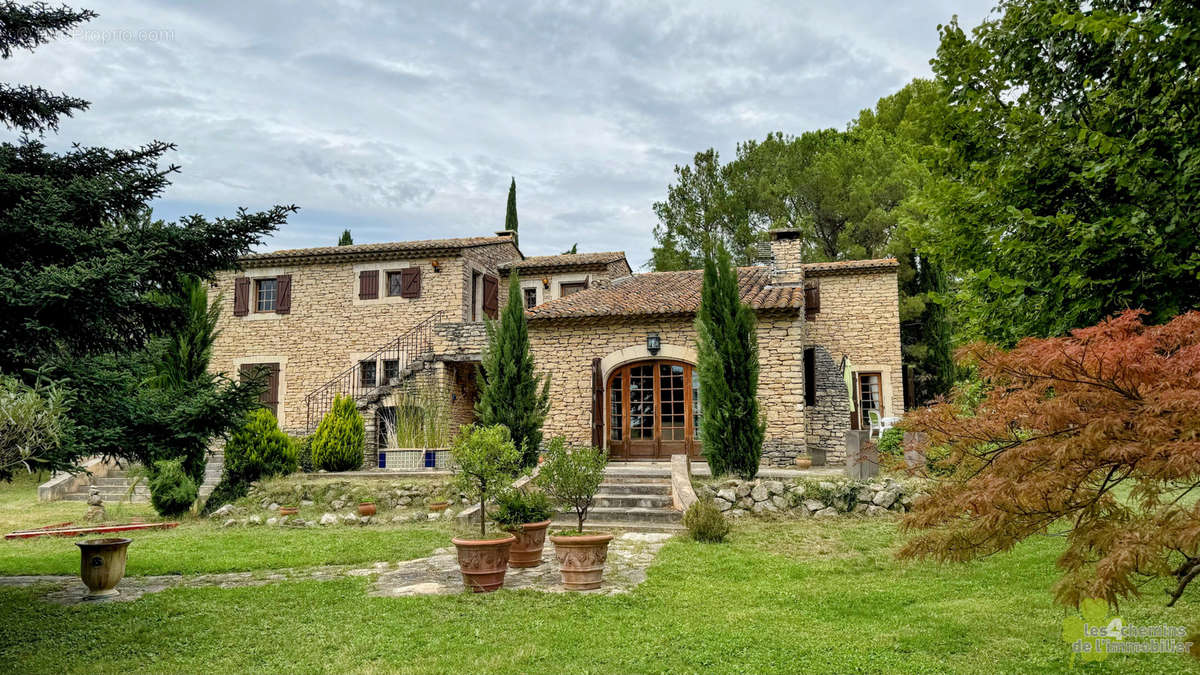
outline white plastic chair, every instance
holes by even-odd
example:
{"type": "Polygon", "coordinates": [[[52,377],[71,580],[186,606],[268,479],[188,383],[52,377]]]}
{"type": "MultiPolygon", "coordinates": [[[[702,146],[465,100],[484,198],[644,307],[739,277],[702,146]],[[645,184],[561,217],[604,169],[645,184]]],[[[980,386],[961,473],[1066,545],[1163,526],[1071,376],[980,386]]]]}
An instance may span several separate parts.
{"type": "Polygon", "coordinates": [[[881,436],[883,432],[886,428],[878,411],[874,409],[868,409],[869,429],[869,437],[881,436]]]}

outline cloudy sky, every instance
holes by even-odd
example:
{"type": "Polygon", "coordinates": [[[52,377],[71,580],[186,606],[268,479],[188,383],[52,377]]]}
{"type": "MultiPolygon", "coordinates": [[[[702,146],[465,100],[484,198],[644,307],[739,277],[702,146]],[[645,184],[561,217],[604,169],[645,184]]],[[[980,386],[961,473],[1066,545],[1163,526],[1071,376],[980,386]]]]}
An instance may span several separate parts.
{"type": "Polygon", "coordinates": [[[357,243],[485,234],[502,228],[509,176],[516,176],[522,248],[527,255],[558,253],[577,242],[581,251],[624,249],[635,267],[648,259],[655,219],[650,205],[664,197],[675,167],[709,146],[730,157],[736,142],[779,130],[789,133],[843,125],[860,111],[917,76],[927,76],[937,42],[936,26],[956,14],[964,26],[984,19],[992,0],[923,0],[910,10],[888,0],[595,3],[587,2],[265,2],[158,2],[84,2],[101,15],[75,34],[1,63],[4,81],[38,84],[92,101],[92,109],[63,124],[52,144],[135,146],[153,138],[175,142],[181,172],[154,211],[169,220],[183,214],[228,215],[239,205],[253,209],[293,202],[303,209],[266,245],[269,249],[334,244],[342,228],[350,228],[357,243]]]}

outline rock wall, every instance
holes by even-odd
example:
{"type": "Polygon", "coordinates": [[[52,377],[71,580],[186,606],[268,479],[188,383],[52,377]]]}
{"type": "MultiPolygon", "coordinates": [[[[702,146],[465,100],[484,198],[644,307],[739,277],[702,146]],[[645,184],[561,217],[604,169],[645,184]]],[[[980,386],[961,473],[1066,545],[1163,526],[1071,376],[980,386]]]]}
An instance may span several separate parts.
{"type": "Polygon", "coordinates": [[[914,499],[923,492],[923,484],[914,480],[899,481],[889,478],[865,482],[842,479],[825,481],[805,480],[790,480],[786,481],[765,479],[752,480],[730,479],[715,483],[700,484],[695,488],[700,499],[711,498],[727,517],[739,517],[752,514],[774,514],[795,517],[822,517],[851,514],[880,515],[890,512],[902,513],[910,510],[914,499]]]}

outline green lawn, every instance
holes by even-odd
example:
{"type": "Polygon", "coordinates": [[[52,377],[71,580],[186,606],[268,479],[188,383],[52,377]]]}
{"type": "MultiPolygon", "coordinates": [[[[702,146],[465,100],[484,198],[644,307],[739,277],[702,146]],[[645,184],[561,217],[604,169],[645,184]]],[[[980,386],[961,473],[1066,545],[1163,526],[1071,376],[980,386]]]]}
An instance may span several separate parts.
{"type": "MultiPolygon", "coordinates": [[[[897,562],[891,555],[900,540],[894,521],[839,519],[778,523],[739,521],[731,543],[711,546],[675,539],[663,549],[646,582],[629,595],[608,597],[514,592],[422,598],[371,598],[364,595],[367,579],[286,582],[262,587],[173,589],[128,603],[59,607],[36,600],[32,589],[0,589],[0,661],[16,672],[501,672],[505,673],[710,672],[884,672],[929,673],[1064,672],[1069,666],[1069,651],[1059,637],[1064,610],[1051,604],[1049,588],[1056,577],[1053,561],[1060,542],[1048,538],[1029,542],[1012,553],[960,566],[897,562]]],[[[299,556],[303,547],[330,549],[319,557],[345,562],[383,541],[413,552],[445,535],[426,528],[344,528],[302,532],[305,542],[264,539],[260,549],[282,546],[299,556]]],[[[234,532],[200,524],[160,534],[154,550],[160,566],[172,558],[195,559],[194,542],[244,536],[252,538],[226,554],[225,570],[251,568],[237,561],[266,555],[252,546],[253,536],[275,537],[264,528],[234,532]]],[[[1164,608],[1160,587],[1152,587],[1144,599],[1121,606],[1125,623],[1195,624],[1200,591],[1194,589],[1173,609],[1164,608]]],[[[1115,656],[1084,671],[1120,673],[1200,673],[1200,662],[1182,655],[1115,656]]],[[[27,552],[3,558],[7,570],[39,554],[27,552]]],[[[130,568],[150,545],[130,549],[130,568]]],[[[395,560],[394,547],[376,558],[395,560]]],[[[70,539],[56,544],[72,550],[70,539]]]]}

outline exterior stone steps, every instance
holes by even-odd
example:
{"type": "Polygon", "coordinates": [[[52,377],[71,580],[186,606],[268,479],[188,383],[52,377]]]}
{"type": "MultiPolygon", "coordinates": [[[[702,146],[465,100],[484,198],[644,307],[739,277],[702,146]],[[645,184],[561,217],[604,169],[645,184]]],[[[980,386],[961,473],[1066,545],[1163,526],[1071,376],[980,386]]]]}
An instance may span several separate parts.
{"type": "Polygon", "coordinates": [[[594,507],[609,507],[655,509],[670,508],[673,502],[669,495],[625,494],[614,494],[598,493],[594,499],[594,507]]]}
{"type": "MultiPolygon", "coordinates": [[[[637,532],[662,532],[673,533],[683,531],[684,527],[680,523],[658,522],[643,523],[635,522],[610,522],[595,520],[590,516],[585,523],[585,530],[589,533],[612,532],[616,531],[637,532]]],[[[574,529],[577,523],[573,513],[568,515],[555,518],[552,522],[550,532],[560,529],[569,528],[574,529]]],[[[547,541],[548,548],[552,545],[547,541]]]]}
{"type": "Polygon", "coordinates": [[[600,485],[599,490],[599,494],[613,495],[664,495],[669,496],[671,493],[671,487],[669,483],[645,483],[623,482],[614,483],[606,482],[600,485]]]}

